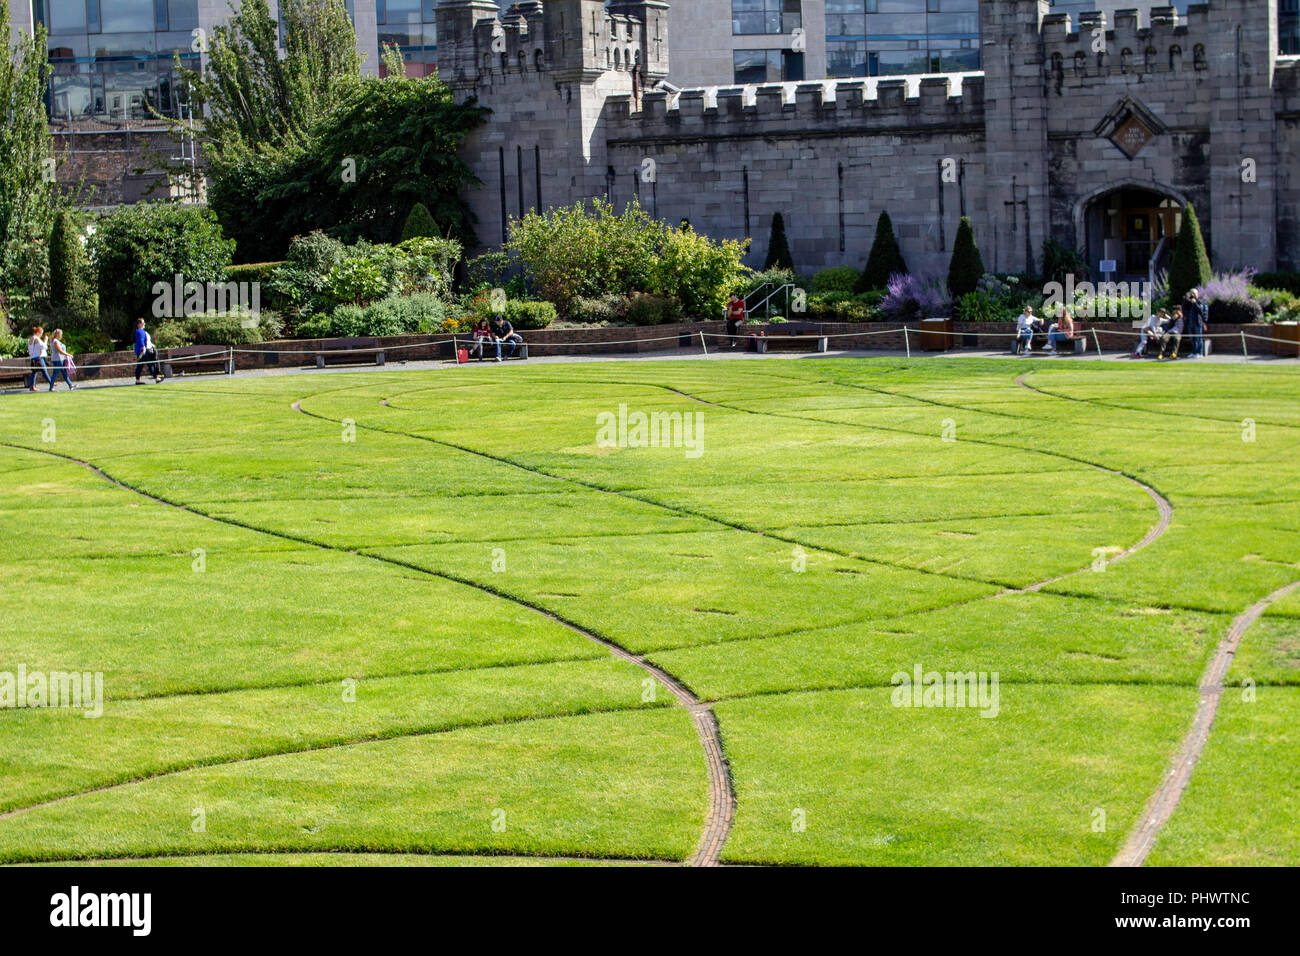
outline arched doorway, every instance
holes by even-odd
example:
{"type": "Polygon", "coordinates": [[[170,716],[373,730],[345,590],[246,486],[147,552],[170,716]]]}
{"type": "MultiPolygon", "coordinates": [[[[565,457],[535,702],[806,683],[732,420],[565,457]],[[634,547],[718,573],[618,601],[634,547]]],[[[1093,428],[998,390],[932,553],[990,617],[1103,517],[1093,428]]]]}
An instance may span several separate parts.
{"type": "Polygon", "coordinates": [[[1084,203],[1082,220],[1083,244],[1089,265],[1098,277],[1103,260],[1112,260],[1117,264],[1116,280],[1146,279],[1153,273],[1167,268],[1173,253],[1181,223],[1184,201],[1179,197],[1144,186],[1126,185],[1104,191],[1084,203]]]}

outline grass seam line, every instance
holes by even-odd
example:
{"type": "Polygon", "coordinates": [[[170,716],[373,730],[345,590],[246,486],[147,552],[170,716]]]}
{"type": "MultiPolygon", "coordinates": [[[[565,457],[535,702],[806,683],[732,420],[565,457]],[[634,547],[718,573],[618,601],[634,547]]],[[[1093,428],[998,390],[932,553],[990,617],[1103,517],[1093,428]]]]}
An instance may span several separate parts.
{"type": "Polygon", "coordinates": [[[1300,581],[1295,581],[1276,590],[1258,601],[1237,617],[1209,663],[1199,685],[1199,701],[1193,720],[1161,785],[1150,799],[1123,846],[1109,865],[1115,867],[1139,867],[1144,864],[1162,830],[1177,808],[1207,743],[1224,690],[1224,680],[1243,636],[1270,606],[1300,588],[1300,581]]]}

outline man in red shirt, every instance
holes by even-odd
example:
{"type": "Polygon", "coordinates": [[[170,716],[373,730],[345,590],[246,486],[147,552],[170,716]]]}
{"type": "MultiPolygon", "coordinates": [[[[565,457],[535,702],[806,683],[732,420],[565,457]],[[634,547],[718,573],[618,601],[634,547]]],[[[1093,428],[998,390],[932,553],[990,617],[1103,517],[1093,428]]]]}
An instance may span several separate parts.
{"type": "Polygon", "coordinates": [[[739,326],[745,322],[745,302],[734,291],[730,297],[726,309],[726,323],[727,333],[730,338],[730,345],[733,349],[737,347],[737,337],[739,326]]]}

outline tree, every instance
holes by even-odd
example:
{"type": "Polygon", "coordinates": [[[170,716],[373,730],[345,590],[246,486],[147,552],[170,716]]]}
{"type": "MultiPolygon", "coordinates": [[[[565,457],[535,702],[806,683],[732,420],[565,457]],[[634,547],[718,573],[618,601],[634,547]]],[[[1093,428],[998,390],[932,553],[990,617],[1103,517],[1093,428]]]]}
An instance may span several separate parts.
{"type": "Polygon", "coordinates": [[[730,294],[739,291],[744,283],[742,261],[750,241],[725,240],[718,242],[695,232],[688,224],[667,231],[657,253],[651,261],[649,271],[650,292],[679,300],[689,315],[704,318],[714,318],[722,314],[730,294]]]}
{"type": "Polygon", "coordinates": [[[246,0],[228,24],[213,28],[206,72],[185,70],[177,59],[177,71],[190,89],[196,106],[208,108],[204,125],[205,149],[212,173],[219,178],[223,170],[257,156],[306,149],[311,128],[338,107],[353,84],[359,80],[362,61],[344,0],[279,0],[279,13],[284,25],[284,52],[279,47],[279,27],[265,0],[246,0]]]}
{"type": "Polygon", "coordinates": [[[50,76],[45,27],[38,26],[34,35],[23,33],[11,44],[8,28],[10,12],[8,0],[0,0],[0,30],[4,30],[6,56],[0,60],[0,114],[5,118],[0,127],[0,297],[19,310],[35,296],[44,293],[48,266],[47,245],[53,224],[54,212],[62,203],[51,175],[53,165],[44,97],[50,76]]]}
{"type": "Polygon", "coordinates": [[[1211,266],[1194,207],[1189,203],[1183,211],[1176,250],[1170,266],[1168,281],[1169,302],[1173,305],[1179,304],[1190,290],[1204,285],[1212,276],[1211,266]]]}
{"type": "Polygon", "coordinates": [[[786,269],[794,272],[794,266],[788,242],[786,236],[783,216],[779,211],[772,216],[767,254],[763,269],[764,272],[773,269],[786,269]]]}
{"type": "Polygon", "coordinates": [[[467,246],[474,244],[473,217],[462,198],[463,191],[479,182],[458,154],[459,144],[484,121],[488,111],[472,104],[457,104],[450,89],[435,76],[416,78],[392,76],[363,79],[352,85],[343,101],[309,130],[309,148],[272,155],[251,156],[217,173],[209,189],[209,200],[227,235],[237,240],[237,256],[241,263],[282,259],[291,238],[318,229],[350,243],[360,239],[386,243],[398,234],[414,203],[421,202],[427,207],[440,235],[457,239],[467,246]]]}
{"type": "Polygon", "coordinates": [[[207,209],[163,203],[142,203],[121,207],[100,219],[89,243],[91,259],[97,271],[102,315],[109,321],[104,330],[116,338],[125,338],[135,317],[150,316],[157,283],[173,284],[175,275],[182,275],[182,283],[222,282],[233,251],[233,242],[225,239],[214,215],[207,209]]]}
{"type": "Polygon", "coordinates": [[[404,240],[421,237],[429,237],[442,238],[436,222],[425,205],[417,202],[412,208],[402,228],[400,239],[404,240]]]}
{"type": "Polygon", "coordinates": [[[858,294],[887,288],[890,277],[897,274],[908,275],[908,269],[895,235],[891,220],[887,212],[882,211],[878,219],[874,240],[864,270],[854,290],[858,294]]]}
{"type": "Polygon", "coordinates": [[[975,240],[972,223],[969,217],[962,217],[956,236],[948,276],[948,286],[950,294],[954,300],[977,290],[979,281],[984,276],[984,266],[975,240]]]}
{"type": "Polygon", "coordinates": [[[577,300],[612,295],[626,296],[650,290],[649,268],[664,240],[664,225],[652,219],[635,200],[620,213],[607,201],[597,198],[588,206],[583,200],[569,207],[549,209],[543,213],[531,212],[512,222],[508,249],[522,264],[530,286],[558,307],[562,315],[570,315],[577,300]]]}
{"type": "Polygon", "coordinates": [[[83,255],[79,231],[70,211],[62,208],[56,213],[49,243],[49,302],[55,309],[69,308],[78,291],[83,255]]]}

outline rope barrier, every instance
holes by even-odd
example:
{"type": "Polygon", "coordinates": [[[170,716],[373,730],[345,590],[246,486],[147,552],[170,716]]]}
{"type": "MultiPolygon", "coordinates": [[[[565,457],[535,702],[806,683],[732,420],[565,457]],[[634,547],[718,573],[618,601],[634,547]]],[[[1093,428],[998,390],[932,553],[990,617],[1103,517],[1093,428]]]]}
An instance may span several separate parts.
{"type": "MultiPolygon", "coordinates": [[[[137,359],[120,362],[85,363],[77,366],[77,371],[133,368],[143,363],[180,367],[210,362],[217,359],[227,361],[232,369],[235,354],[296,355],[305,357],[384,353],[410,349],[431,349],[450,344],[455,351],[459,348],[459,335],[453,334],[451,338],[417,343],[339,348],[291,349],[265,349],[225,347],[179,355],[163,354],[177,349],[160,350],[156,358],[149,362],[137,359]]],[[[911,358],[910,337],[913,333],[924,334],[925,330],[903,326],[894,328],[835,333],[814,333],[772,337],[841,339],[903,334],[906,357],[911,358]]],[[[533,342],[534,347],[556,346],[569,349],[587,346],[604,347],[684,340],[685,333],[603,341],[571,342],[533,342]]],[[[1295,345],[1295,340],[1244,332],[1244,328],[1237,333],[1200,333],[1203,339],[1240,338],[1244,358],[1250,359],[1248,340],[1295,345]]],[[[738,331],[736,335],[698,330],[703,355],[708,355],[707,338],[757,340],[770,337],[738,331]]],[[[1115,330],[1106,330],[1107,335],[1156,338],[1160,335],[1158,330],[1115,330]]],[[[971,334],[986,338],[1021,338],[1020,332],[975,331],[971,334]]],[[[30,365],[0,365],[0,371],[30,373],[30,365]]],[[[1098,329],[1092,327],[1083,331],[1091,333],[1099,356],[1102,352],[1098,329]]]]}

